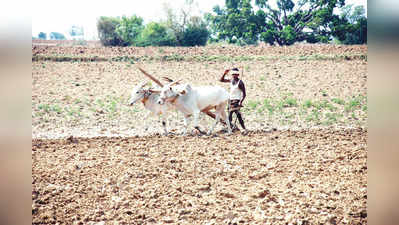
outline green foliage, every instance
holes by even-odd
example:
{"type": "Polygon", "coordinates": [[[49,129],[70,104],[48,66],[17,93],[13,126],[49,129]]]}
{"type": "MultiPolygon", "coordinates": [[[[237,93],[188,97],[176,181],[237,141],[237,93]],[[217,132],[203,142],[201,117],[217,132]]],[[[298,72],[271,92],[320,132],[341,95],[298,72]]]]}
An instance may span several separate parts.
{"type": "Polygon", "coordinates": [[[353,111],[355,109],[359,108],[364,100],[363,96],[359,95],[360,96],[354,97],[348,101],[346,105],[345,106],[345,111],[350,112],[348,111],[353,111]]]}
{"type": "Polygon", "coordinates": [[[143,25],[143,19],[137,16],[117,18],[113,17],[101,17],[97,22],[97,27],[100,40],[106,46],[126,46],[130,45],[141,46],[153,45],[158,46],[189,46],[204,45],[208,42],[217,42],[221,41],[241,45],[256,44],[260,41],[274,45],[291,45],[297,42],[305,41],[309,43],[327,43],[333,41],[344,44],[362,44],[367,43],[367,20],[363,6],[354,7],[351,5],[345,6],[345,0],[276,0],[276,6],[272,6],[268,0],[243,0],[226,0],[223,8],[216,5],[211,13],[206,13],[203,17],[193,16],[193,10],[195,6],[194,0],[186,0],[184,5],[175,11],[165,3],[164,7],[167,17],[165,21],[143,25]],[[341,15],[334,15],[337,8],[341,8],[341,15]]]}
{"type": "Polygon", "coordinates": [[[207,20],[210,25],[211,30],[216,37],[214,38],[218,41],[226,41],[229,43],[234,43],[242,45],[245,44],[255,44],[258,39],[257,35],[261,33],[261,27],[265,25],[264,16],[264,12],[255,13],[253,9],[250,1],[246,0],[226,0],[226,8],[223,9],[216,5],[213,10],[216,15],[209,13],[205,15],[205,19],[207,20]]]}
{"type": "Polygon", "coordinates": [[[46,40],[47,38],[47,34],[43,32],[41,32],[38,34],[38,38],[41,39],[46,40]]]}
{"type": "Polygon", "coordinates": [[[164,6],[166,12],[167,18],[165,22],[166,27],[171,30],[176,40],[176,45],[183,46],[200,46],[206,44],[210,35],[210,33],[205,22],[202,18],[197,16],[193,16],[193,9],[195,6],[193,0],[186,0],[184,5],[176,12],[168,5],[166,3],[164,6]]]}
{"type": "Polygon", "coordinates": [[[255,110],[258,105],[260,105],[260,102],[251,100],[248,101],[248,106],[250,110],[255,110]]]}
{"type": "Polygon", "coordinates": [[[147,24],[143,31],[141,32],[140,37],[139,37],[137,42],[137,46],[175,46],[176,44],[176,40],[172,33],[168,31],[168,29],[165,24],[160,23],[152,22],[148,24],[147,24]]]}
{"type": "Polygon", "coordinates": [[[120,22],[120,18],[102,16],[98,19],[97,24],[98,35],[101,42],[104,46],[123,46],[126,42],[123,41],[117,33],[116,30],[120,22]]]}
{"type": "Polygon", "coordinates": [[[181,45],[184,46],[203,46],[206,44],[210,34],[205,24],[202,24],[198,26],[191,24],[184,30],[183,35],[183,37],[181,41],[181,45]]]}
{"type": "Polygon", "coordinates": [[[67,39],[65,37],[62,33],[56,32],[51,32],[50,35],[50,39],[53,40],[63,40],[67,39]]]}
{"type": "Polygon", "coordinates": [[[289,25],[287,25],[281,32],[281,37],[286,40],[286,44],[289,45],[290,45],[294,44],[297,39],[296,34],[296,33],[293,27],[289,25]]]}
{"type": "Polygon", "coordinates": [[[310,100],[306,100],[303,105],[304,108],[311,108],[313,105],[312,101],[310,100]]]}
{"type": "Polygon", "coordinates": [[[269,113],[269,115],[273,115],[274,111],[275,111],[274,107],[269,99],[264,99],[263,104],[263,108],[265,108],[269,113]]]}
{"type": "Polygon", "coordinates": [[[115,31],[119,38],[123,40],[123,45],[135,45],[138,41],[137,39],[144,28],[143,24],[143,20],[142,18],[135,15],[134,15],[129,18],[129,17],[124,16],[120,19],[119,23],[115,29],[115,31]]]}
{"type": "Polygon", "coordinates": [[[365,16],[365,11],[363,6],[358,6],[353,9],[353,5],[348,5],[342,8],[342,12],[343,11],[340,17],[336,16],[333,20],[333,24],[331,27],[332,33],[339,43],[346,44],[367,44],[367,19],[365,16]]]}
{"type": "Polygon", "coordinates": [[[367,29],[367,20],[361,16],[364,11],[360,8],[356,8],[355,12],[350,15],[349,25],[353,26],[353,28],[347,27],[346,23],[342,28],[342,20],[336,15],[334,15],[334,9],[344,6],[345,0],[301,0],[297,1],[289,0],[276,0],[277,7],[272,7],[267,0],[255,0],[256,9],[252,4],[250,0],[226,0],[224,9],[217,5],[213,9],[213,14],[209,13],[204,16],[209,24],[213,41],[227,41],[228,43],[245,44],[255,44],[259,41],[263,41],[272,45],[276,44],[281,45],[291,45],[296,42],[305,41],[312,43],[320,42],[327,43],[338,33],[342,33],[339,40],[346,40],[346,43],[358,43],[366,37],[367,29]]]}
{"type": "Polygon", "coordinates": [[[298,105],[298,104],[296,99],[291,97],[288,97],[284,99],[282,103],[283,107],[293,107],[298,105]]]}
{"type": "MultiPolygon", "coordinates": [[[[104,46],[128,46],[132,45],[137,46],[188,46],[205,45],[208,40],[210,32],[208,30],[205,22],[199,17],[191,16],[189,9],[182,9],[182,15],[177,15],[169,8],[167,8],[167,20],[164,22],[152,22],[144,26],[143,23],[143,19],[135,15],[131,17],[100,17],[97,23],[97,27],[100,40],[104,46]]],[[[193,4],[193,1],[188,0],[186,4],[193,4]]]]}
{"type": "Polygon", "coordinates": [[[341,99],[335,98],[333,98],[332,101],[333,102],[340,105],[344,105],[345,103],[345,101],[341,99]]]}

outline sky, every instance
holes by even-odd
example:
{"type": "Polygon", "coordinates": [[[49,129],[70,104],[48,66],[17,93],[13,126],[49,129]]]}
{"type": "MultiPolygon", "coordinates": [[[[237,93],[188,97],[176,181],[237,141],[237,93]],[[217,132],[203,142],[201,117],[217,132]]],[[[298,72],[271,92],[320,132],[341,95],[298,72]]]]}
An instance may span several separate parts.
{"type": "MultiPolygon", "coordinates": [[[[63,33],[68,39],[69,35],[69,29],[74,25],[83,26],[85,34],[85,39],[89,40],[97,38],[97,30],[96,25],[97,19],[101,16],[130,16],[134,14],[143,18],[145,24],[152,21],[157,22],[166,18],[164,7],[164,3],[169,4],[170,7],[175,9],[180,8],[184,5],[185,0],[175,0],[171,1],[163,0],[120,0],[100,1],[70,0],[66,1],[48,0],[42,0],[33,5],[32,16],[32,36],[37,37],[39,32],[43,32],[47,33],[47,38],[51,32],[58,32],[63,33]]],[[[197,0],[192,13],[199,14],[206,12],[212,12],[212,9],[215,5],[224,6],[225,0],[197,0]]],[[[367,14],[367,0],[346,0],[346,4],[362,5],[365,6],[367,14]]]]}

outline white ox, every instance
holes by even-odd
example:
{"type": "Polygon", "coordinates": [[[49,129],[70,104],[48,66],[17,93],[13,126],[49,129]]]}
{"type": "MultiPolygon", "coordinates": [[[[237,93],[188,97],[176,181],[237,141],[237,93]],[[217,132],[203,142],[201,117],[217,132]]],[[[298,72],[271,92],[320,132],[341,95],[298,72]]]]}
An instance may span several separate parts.
{"type": "Polygon", "coordinates": [[[165,135],[169,134],[168,133],[166,126],[166,122],[168,115],[168,111],[169,111],[174,108],[171,104],[166,104],[160,105],[158,102],[159,98],[159,94],[157,93],[153,93],[151,88],[144,88],[146,84],[146,82],[144,82],[134,87],[131,93],[131,96],[129,100],[129,105],[132,105],[139,101],[141,101],[146,109],[155,114],[160,116],[165,135]]]}
{"type": "MultiPolygon", "coordinates": [[[[131,96],[129,100],[129,105],[132,105],[141,100],[145,108],[156,115],[160,116],[165,135],[169,135],[166,127],[166,122],[169,112],[170,111],[175,109],[174,105],[169,103],[163,104],[159,104],[159,91],[155,91],[151,88],[144,88],[147,82],[142,82],[142,83],[134,87],[131,93],[131,96]]],[[[138,68],[139,70],[161,87],[165,86],[158,80],[139,67],[138,68]]],[[[217,117],[213,113],[206,109],[201,111],[213,118],[217,117]]],[[[169,83],[174,84],[179,83],[173,81],[165,77],[163,78],[169,82],[169,83]]]]}
{"type": "Polygon", "coordinates": [[[198,123],[199,115],[200,111],[207,111],[215,107],[216,113],[216,121],[208,132],[208,136],[212,134],[213,130],[221,118],[227,124],[228,128],[228,133],[231,134],[231,127],[225,111],[226,106],[229,98],[229,93],[223,88],[219,86],[204,86],[192,87],[188,84],[184,85],[174,85],[178,82],[172,82],[162,87],[160,91],[160,97],[158,102],[160,105],[171,104],[184,114],[184,122],[185,126],[184,135],[188,134],[187,133],[188,123],[188,117],[193,114],[194,118],[194,127],[201,132],[199,128],[198,123]]]}

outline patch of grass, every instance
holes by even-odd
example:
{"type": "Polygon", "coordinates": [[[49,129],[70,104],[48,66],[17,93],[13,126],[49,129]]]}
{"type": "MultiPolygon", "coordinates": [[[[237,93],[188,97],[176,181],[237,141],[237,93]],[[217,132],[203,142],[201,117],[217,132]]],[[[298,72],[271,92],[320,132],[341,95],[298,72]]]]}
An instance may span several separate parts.
{"type": "Polygon", "coordinates": [[[117,108],[117,102],[115,101],[111,101],[107,107],[108,107],[108,112],[115,113],[117,108]]]}
{"type": "Polygon", "coordinates": [[[331,111],[336,111],[337,109],[337,107],[336,107],[329,102],[328,100],[324,100],[320,103],[320,107],[323,109],[327,109],[331,111]]]}
{"type": "Polygon", "coordinates": [[[97,105],[98,105],[102,108],[106,105],[104,103],[101,99],[97,99],[96,101],[97,105]]]}
{"type": "Polygon", "coordinates": [[[303,103],[302,107],[303,105],[303,108],[310,108],[314,105],[313,104],[311,100],[307,100],[303,103]]]}
{"type": "Polygon", "coordinates": [[[341,99],[335,98],[334,97],[331,101],[335,103],[340,105],[344,105],[345,103],[345,101],[341,99]]]}
{"type": "Polygon", "coordinates": [[[338,114],[336,113],[326,113],[325,115],[327,120],[325,122],[326,125],[331,125],[337,122],[338,120],[338,114]]]}
{"type": "Polygon", "coordinates": [[[322,110],[322,109],[327,107],[328,101],[326,100],[322,100],[324,101],[315,101],[313,105],[315,109],[316,108],[318,110],[322,110]]]}
{"type": "Polygon", "coordinates": [[[313,109],[311,113],[306,117],[306,121],[309,122],[313,121],[314,122],[319,123],[320,121],[320,113],[317,109],[313,109]]]}
{"type": "Polygon", "coordinates": [[[51,112],[50,111],[50,105],[46,104],[40,104],[38,107],[38,109],[43,111],[47,113],[51,112]]]}
{"type": "Polygon", "coordinates": [[[263,108],[264,108],[268,111],[269,115],[273,115],[273,114],[275,110],[273,105],[272,105],[270,100],[268,99],[264,99],[263,104],[263,108]]]}
{"type": "Polygon", "coordinates": [[[75,99],[74,103],[76,104],[80,104],[82,101],[79,99],[75,99]]]}
{"type": "Polygon", "coordinates": [[[355,112],[352,112],[351,117],[353,119],[357,119],[355,112]]]}
{"type": "Polygon", "coordinates": [[[298,60],[301,61],[309,60],[308,59],[308,57],[306,56],[299,56],[298,60]]]}
{"type": "Polygon", "coordinates": [[[250,61],[254,60],[254,57],[250,56],[243,55],[235,57],[237,58],[237,61],[250,61]]]}
{"type": "Polygon", "coordinates": [[[51,108],[51,110],[57,113],[57,114],[61,114],[62,112],[62,108],[56,104],[57,105],[53,105],[51,108]]]}
{"type": "Polygon", "coordinates": [[[284,101],[283,99],[283,107],[293,107],[298,106],[297,100],[296,99],[291,97],[287,97],[284,101]]]}
{"type": "Polygon", "coordinates": [[[260,103],[257,101],[249,100],[248,102],[248,106],[250,110],[255,110],[260,103]]]}
{"type": "Polygon", "coordinates": [[[354,97],[348,101],[346,105],[345,106],[345,110],[346,112],[350,112],[360,108],[362,104],[363,103],[367,104],[367,97],[360,95],[355,97],[354,97]]]}
{"type": "Polygon", "coordinates": [[[359,99],[353,99],[348,102],[348,106],[351,108],[355,108],[359,106],[360,106],[361,103],[360,103],[359,99]]]}
{"type": "Polygon", "coordinates": [[[64,107],[64,111],[66,112],[68,116],[73,117],[82,117],[82,114],[79,108],[77,109],[76,109],[72,107],[64,107]]]}

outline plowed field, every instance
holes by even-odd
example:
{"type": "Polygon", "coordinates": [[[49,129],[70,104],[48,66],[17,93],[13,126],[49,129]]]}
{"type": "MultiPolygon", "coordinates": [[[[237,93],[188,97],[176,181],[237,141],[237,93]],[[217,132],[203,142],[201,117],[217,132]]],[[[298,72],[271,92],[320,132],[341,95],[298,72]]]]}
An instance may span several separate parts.
{"type": "MultiPolygon", "coordinates": [[[[252,47],[217,46],[194,48],[106,48],[71,45],[67,47],[34,45],[32,52],[32,224],[270,224],[367,224],[367,56],[367,46],[296,45],[289,47],[252,47]],[[228,85],[216,81],[226,68],[237,66],[244,69],[243,79],[247,87],[248,96],[242,109],[246,124],[250,131],[246,136],[236,132],[228,136],[217,127],[217,136],[182,135],[182,113],[172,111],[167,128],[174,133],[169,136],[159,135],[161,127],[156,117],[148,115],[142,105],[126,106],[131,88],[146,78],[134,67],[138,60],[148,72],[157,77],[166,76],[196,85],[217,84],[227,89],[228,85]],[[58,57],[64,52],[67,58],[58,57]]],[[[209,127],[211,120],[203,117],[200,124],[205,129],[209,127]]]]}

